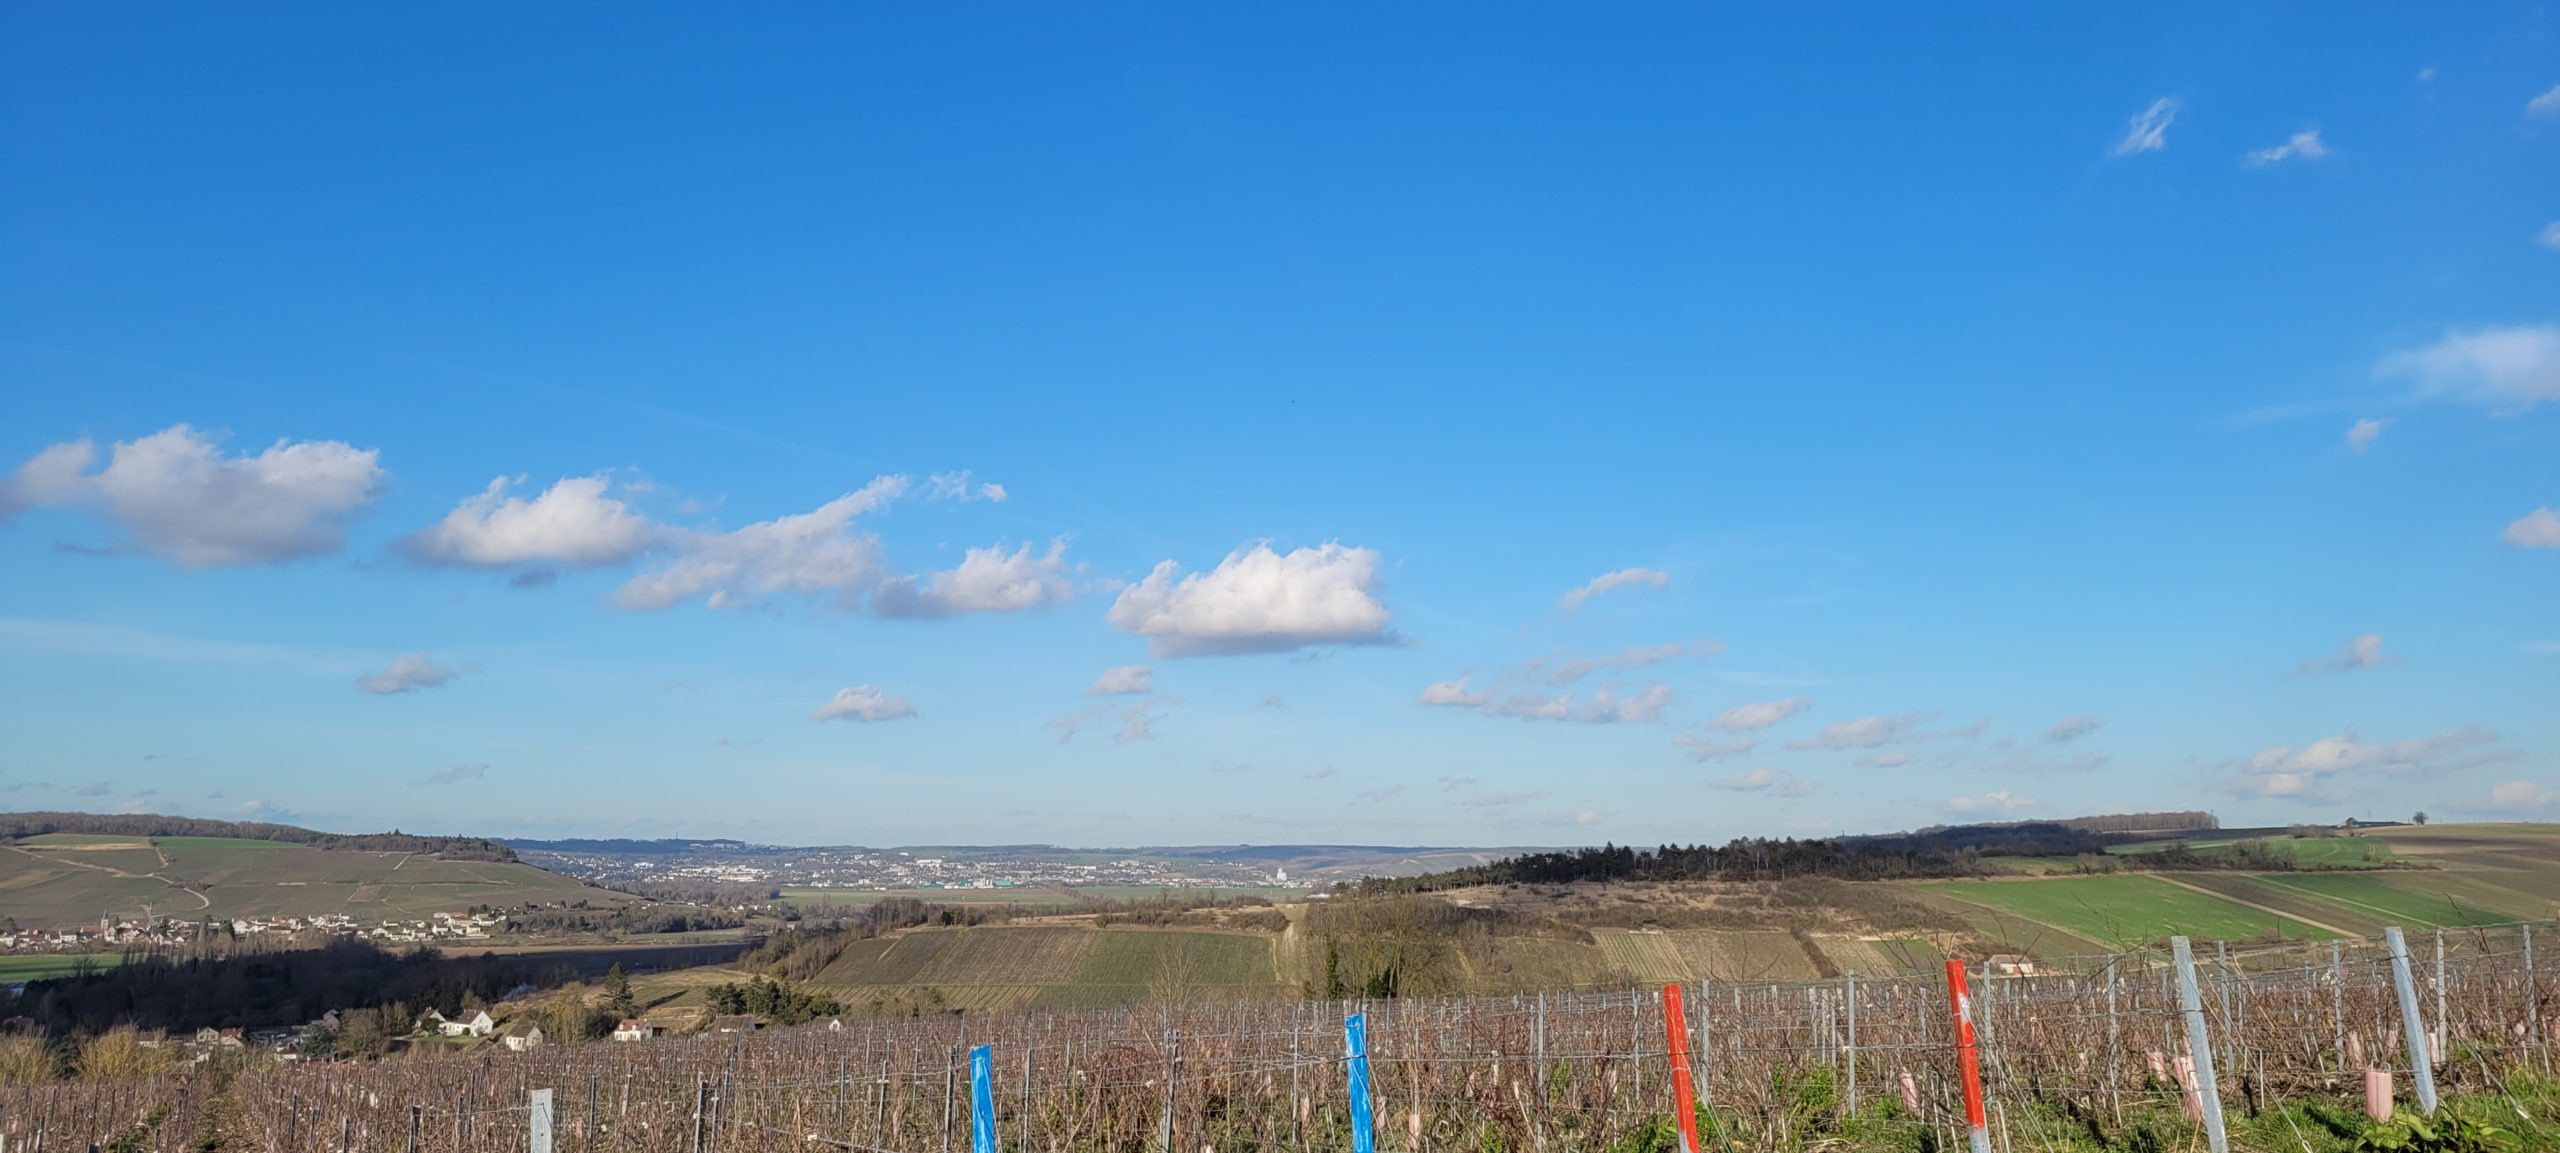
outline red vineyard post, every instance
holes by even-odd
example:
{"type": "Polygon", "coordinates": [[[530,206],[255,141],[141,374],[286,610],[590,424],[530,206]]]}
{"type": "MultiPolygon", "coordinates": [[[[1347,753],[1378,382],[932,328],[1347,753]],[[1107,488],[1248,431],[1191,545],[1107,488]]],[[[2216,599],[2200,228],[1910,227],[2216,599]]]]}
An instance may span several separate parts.
{"type": "Polygon", "coordinates": [[[1681,1139],[1680,1153],[1701,1153],[1696,1121],[1695,1097],[1690,1048],[1680,987],[1677,983],[1663,986],[1662,997],[1675,1101],[1675,1114],[1681,1139]]]}
{"type": "Polygon", "coordinates": [[[1945,963],[1969,1135],[1970,1153],[1991,1153],[1983,1096],[1974,1028],[1971,1019],[1971,1006],[1964,963],[1958,959],[1950,959],[1945,963]]]}

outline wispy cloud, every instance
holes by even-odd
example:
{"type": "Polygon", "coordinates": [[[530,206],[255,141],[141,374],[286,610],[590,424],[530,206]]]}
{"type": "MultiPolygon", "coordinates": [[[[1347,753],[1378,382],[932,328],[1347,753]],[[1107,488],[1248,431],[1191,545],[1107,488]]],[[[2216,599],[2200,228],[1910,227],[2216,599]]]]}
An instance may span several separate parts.
{"type": "Polygon", "coordinates": [[[2365,634],[2352,639],[2330,654],[2301,662],[2297,670],[2299,675],[2308,676],[2344,673],[2397,663],[2398,657],[2382,652],[2384,637],[2380,634],[2365,634]]]}
{"type": "Polygon", "coordinates": [[[420,783],[426,785],[445,785],[480,781],[486,778],[488,768],[487,764],[469,763],[455,765],[428,774],[420,783]]]}
{"type": "Polygon", "coordinates": [[[2344,440],[2351,451],[2360,454],[2366,452],[2392,422],[2388,419],[2363,418],[2353,423],[2345,433],[2344,440]]]}
{"type": "Polygon", "coordinates": [[[2490,327],[2452,332],[2434,343],[2388,355],[2377,367],[2379,376],[2413,382],[2421,395],[2472,404],[2502,418],[2519,415],[2542,403],[2560,399],[2560,324],[2490,327]]]}
{"type": "Polygon", "coordinates": [[[2281,144],[2247,153],[2246,162],[2251,167],[2264,167],[2292,160],[2309,161],[2326,157],[2331,152],[2321,139],[2319,131],[2315,128],[2295,133],[2281,144]]]}
{"type": "Polygon", "coordinates": [[[1771,727],[1811,707],[1810,697],[1796,696],[1777,700],[1745,703],[1724,710],[1708,727],[1714,730],[1731,733],[1751,732],[1771,727]]]}
{"type": "Polygon", "coordinates": [[[2541,549],[2560,548],[2560,513],[2549,507],[2540,507],[2508,525],[2503,534],[2504,542],[2517,547],[2541,549]]]}
{"type": "Polygon", "coordinates": [[[2043,734],[2043,740],[2048,743],[2066,743],[2096,733],[2104,724],[2103,718],[2093,715],[2077,715],[2058,721],[2043,734]]]}
{"type": "Polygon", "coordinates": [[[1727,791],[1748,792],[1781,797],[1800,797],[1812,793],[1817,787],[1814,782],[1795,776],[1785,770],[1764,767],[1738,771],[1712,782],[1712,787],[1727,791]]]}
{"type": "Polygon", "coordinates": [[[399,656],[384,670],[359,677],[355,685],[365,693],[377,695],[399,695],[422,689],[438,688],[463,674],[459,671],[436,664],[429,653],[420,652],[399,656]]]}
{"type": "Polygon", "coordinates": [[[2111,150],[2111,156],[2122,157],[2165,149],[2165,133],[2173,123],[2182,103],[2175,98],[2162,97],[2131,118],[2127,132],[2111,150]]]}
{"type": "Polygon", "coordinates": [[[1997,790],[1978,795],[1953,797],[1943,803],[1943,807],[1948,813],[1965,816],[2014,816],[2030,810],[2039,803],[2034,799],[2015,795],[2005,790],[1997,790]]]}
{"type": "Polygon", "coordinates": [[[2560,85],[2556,85],[2532,98],[2525,107],[2526,114],[2535,117],[2560,117],[2560,85]]]}
{"type": "Polygon", "coordinates": [[[840,720],[867,723],[897,720],[916,716],[916,710],[902,697],[887,693],[868,683],[842,689],[812,712],[811,719],[817,722],[840,720]]]}
{"type": "Polygon", "coordinates": [[[1615,590],[1630,588],[1661,588],[1667,585],[1670,576],[1665,571],[1645,567],[1634,567],[1602,574],[1563,594],[1559,602],[1560,609],[1568,614],[1578,611],[1588,600],[1615,590]]]}

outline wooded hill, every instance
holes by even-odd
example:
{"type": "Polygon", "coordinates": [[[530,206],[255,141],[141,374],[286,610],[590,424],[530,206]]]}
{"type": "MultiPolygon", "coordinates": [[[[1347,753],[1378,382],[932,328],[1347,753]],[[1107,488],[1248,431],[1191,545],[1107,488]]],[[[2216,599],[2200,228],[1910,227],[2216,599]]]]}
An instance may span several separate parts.
{"type": "Polygon", "coordinates": [[[372,834],[344,834],[323,832],[287,825],[146,814],[100,814],[69,812],[0,813],[0,841],[51,834],[71,834],[146,837],[219,837],[281,842],[327,849],[428,854],[450,860],[514,862],[516,852],[503,842],[479,837],[416,835],[396,831],[372,834]]]}

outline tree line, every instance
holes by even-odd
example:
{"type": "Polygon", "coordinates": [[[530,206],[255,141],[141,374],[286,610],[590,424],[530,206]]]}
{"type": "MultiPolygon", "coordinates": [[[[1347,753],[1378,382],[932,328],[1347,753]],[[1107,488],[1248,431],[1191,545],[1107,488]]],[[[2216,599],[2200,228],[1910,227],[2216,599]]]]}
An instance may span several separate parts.
{"type": "Polygon", "coordinates": [[[150,1030],[187,1031],[207,1027],[279,1027],[305,1024],[330,1011],[401,1006],[400,1013],[431,1008],[450,1014],[491,1005],[519,987],[555,985],[568,977],[568,968],[559,962],[485,954],[474,957],[447,956],[427,947],[395,954],[363,941],[340,939],[317,948],[211,957],[136,956],[118,967],[28,983],[20,995],[0,998],[0,1018],[24,1015],[50,1033],[95,1035],[122,1024],[150,1030]]]}
{"type": "Polygon", "coordinates": [[[56,833],[145,837],[177,836],[251,839],[309,845],[317,848],[428,854],[448,859],[511,862],[517,860],[514,850],[502,842],[478,837],[418,835],[396,831],[373,834],[343,834],[322,832],[288,825],[146,814],[101,814],[66,812],[0,813],[0,841],[56,833]]]}

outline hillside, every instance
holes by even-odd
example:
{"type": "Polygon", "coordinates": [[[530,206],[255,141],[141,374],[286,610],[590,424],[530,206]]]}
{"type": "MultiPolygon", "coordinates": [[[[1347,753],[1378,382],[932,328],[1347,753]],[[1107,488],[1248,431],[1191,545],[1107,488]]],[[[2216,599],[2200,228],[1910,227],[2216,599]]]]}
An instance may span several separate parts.
{"type": "Polygon", "coordinates": [[[794,975],[834,992],[856,1013],[1146,1005],[1162,999],[1253,1000],[1317,994],[1398,995],[1616,988],[1675,981],[1751,982],[1928,971],[1945,956],[2019,952],[2050,959],[2153,946],[2172,933],[2230,942],[2235,949],[2373,935],[2392,925],[2418,931],[2548,919],[2560,912],[2560,826],[2480,825],[2394,828],[2352,835],[2126,843],[2108,858],[2000,857],[1990,875],[1967,879],[1844,880],[1809,876],[1774,882],[1630,881],[1473,885],[1312,901],[1266,910],[1203,910],[1151,926],[1067,910],[1016,912],[1009,923],[918,928],[849,944],[820,969],[794,975]],[[2167,852],[2291,867],[2145,869],[2167,852]]]}
{"type": "Polygon", "coordinates": [[[93,925],[103,916],[139,920],[145,912],[182,920],[347,915],[363,920],[422,918],[439,911],[457,912],[476,905],[503,907],[582,900],[598,906],[627,904],[631,898],[511,860],[453,859],[427,852],[328,846],[331,842],[240,837],[47,832],[0,842],[0,910],[23,927],[93,925]]]}

